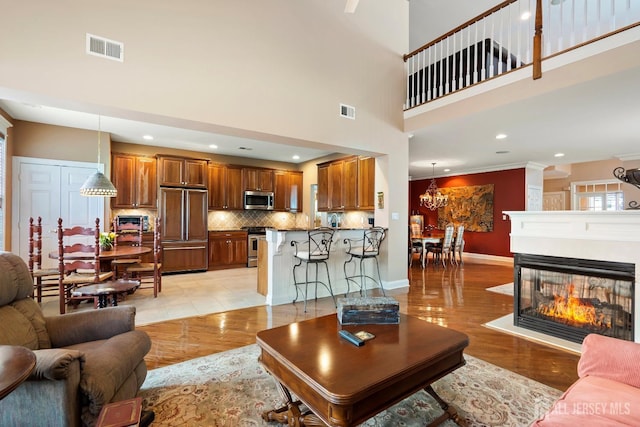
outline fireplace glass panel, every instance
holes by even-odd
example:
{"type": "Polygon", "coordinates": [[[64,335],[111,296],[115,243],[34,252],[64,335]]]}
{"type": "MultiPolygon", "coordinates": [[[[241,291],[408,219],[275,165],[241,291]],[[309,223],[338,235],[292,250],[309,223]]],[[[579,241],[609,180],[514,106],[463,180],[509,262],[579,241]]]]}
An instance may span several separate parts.
{"type": "Polygon", "coordinates": [[[598,261],[578,260],[517,254],[516,262],[515,325],[580,343],[588,333],[594,333],[633,341],[634,265],[625,263],[613,263],[598,261]]]}

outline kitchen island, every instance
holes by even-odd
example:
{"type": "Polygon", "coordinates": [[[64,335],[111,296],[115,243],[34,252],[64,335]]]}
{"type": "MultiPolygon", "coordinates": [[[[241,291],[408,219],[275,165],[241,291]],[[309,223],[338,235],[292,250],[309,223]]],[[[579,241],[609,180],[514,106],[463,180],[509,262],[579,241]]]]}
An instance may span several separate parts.
{"type": "MultiPolygon", "coordinates": [[[[271,229],[266,229],[267,265],[260,268],[266,268],[266,305],[278,305],[292,302],[296,297],[293,275],[293,267],[296,263],[292,241],[306,241],[308,237],[306,229],[271,229]]],[[[343,296],[347,290],[347,284],[344,271],[344,263],[348,258],[346,251],[349,245],[344,243],[344,239],[362,239],[364,231],[362,228],[335,228],[328,264],[333,293],[336,297],[343,296]]],[[[379,262],[381,274],[385,290],[396,286],[390,286],[385,282],[386,272],[385,266],[388,249],[385,238],[380,249],[379,262]]],[[[329,292],[322,286],[318,286],[318,298],[330,296],[329,292]]],[[[320,280],[326,281],[326,270],[320,265],[319,272],[320,280]]],[[[309,289],[308,299],[315,299],[315,290],[313,284],[309,289]]],[[[365,269],[371,272],[375,265],[370,261],[366,261],[365,269]]],[[[367,290],[371,289],[378,284],[367,281],[367,290]]],[[[303,280],[302,266],[298,271],[298,281],[303,280]]],[[[310,266],[309,273],[311,278],[315,273],[315,268],[310,266]]],[[[358,263],[351,263],[349,272],[351,276],[353,267],[358,263]]],[[[352,284],[350,288],[351,292],[358,291],[352,284]]],[[[375,289],[372,294],[377,295],[380,291],[375,289]]],[[[303,298],[303,294],[299,292],[299,301],[303,298]]]]}

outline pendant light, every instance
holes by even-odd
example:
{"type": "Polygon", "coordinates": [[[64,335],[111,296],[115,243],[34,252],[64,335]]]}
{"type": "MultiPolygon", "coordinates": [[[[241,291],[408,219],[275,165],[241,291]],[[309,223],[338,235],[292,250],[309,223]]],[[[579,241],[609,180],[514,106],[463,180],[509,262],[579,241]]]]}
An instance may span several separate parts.
{"type": "MultiPolygon", "coordinates": [[[[98,170],[86,180],[80,189],[80,193],[82,196],[95,197],[115,197],[117,194],[117,190],[108,178],[98,170]]],[[[97,164],[100,165],[101,139],[101,135],[100,116],[98,116],[98,160],[97,164]]]]}
{"type": "Polygon", "coordinates": [[[420,200],[420,206],[424,206],[432,211],[442,207],[446,206],[448,202],[448,195],[443,195],[438,188],[435,179],[435,161],[432,165],[433,170],[431,182],[424,194],[419,196],[420,200]]]}

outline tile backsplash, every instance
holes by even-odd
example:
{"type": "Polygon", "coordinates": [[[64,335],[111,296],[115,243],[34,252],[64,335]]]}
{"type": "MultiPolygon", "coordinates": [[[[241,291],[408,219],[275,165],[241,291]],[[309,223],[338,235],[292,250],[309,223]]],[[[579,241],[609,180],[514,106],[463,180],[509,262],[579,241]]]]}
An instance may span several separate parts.
{"type": "MultiPolygon", "coordinates": [[[[238,229],[249,226],[262,226],[282,229],[299,228],[305,229],[320,226],[330,226],[333,219],[331,213],[319,213],[314,224],[311,220],[310,215],[304,213],[272,212],[255,210],[243,211],[218,211],[208,211],[208,230],[225,230],[238,229]]],[[[335,213],[335,220],[339,222],[340,227],[349,228],[360,228],[369,226],[369,219],[373,217],[373,212],[351,211],[347,212],[335,213]]],[[[119,209],[112,211],[113,218],[117,215],[149,215],[151,227],[158,211],[139,209],[119,209]]]]}

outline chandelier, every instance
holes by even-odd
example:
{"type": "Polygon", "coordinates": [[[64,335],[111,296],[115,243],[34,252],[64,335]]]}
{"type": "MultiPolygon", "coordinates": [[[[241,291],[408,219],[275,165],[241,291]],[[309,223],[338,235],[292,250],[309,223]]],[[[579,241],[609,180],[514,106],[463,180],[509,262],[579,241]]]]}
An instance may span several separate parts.
{"type": "MultiPolygon", "coordinates": [[[[420,206],[423,206],[433,211],[439,208],[447,205],[448,199],[448,195],[443,195],[438,188],[434,177],[432,177],[430,184],[425,192],[419,196],[420,200],[420,206]]],[[[435,175],[435,164],[437,163],[432,163],[433,171],[433,175],[435,175]]]]}

